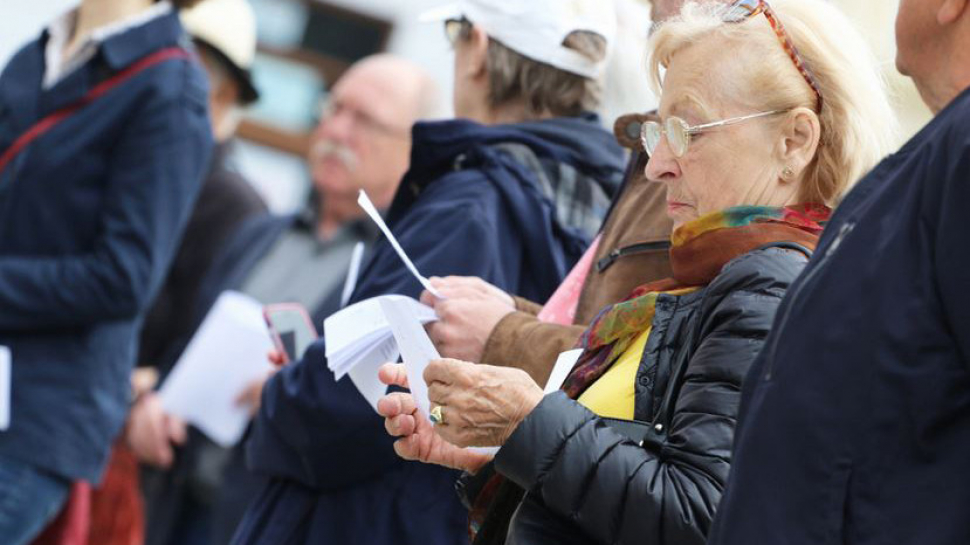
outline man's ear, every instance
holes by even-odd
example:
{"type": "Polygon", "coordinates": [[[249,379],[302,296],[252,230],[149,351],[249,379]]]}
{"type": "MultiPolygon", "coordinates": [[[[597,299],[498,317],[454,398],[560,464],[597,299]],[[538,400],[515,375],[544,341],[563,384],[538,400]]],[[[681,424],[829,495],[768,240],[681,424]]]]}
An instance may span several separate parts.
{"type": "Polygon", "coordinates": [[[942,26],[947,26],[957,21],[967,12],[968,6],[968,0],[945,0],[937,12],[937,22],[942,26]]]}
{"type": "Polygon", "coordinates": [[[488,35],[478,25],[473,25],[470,30],[466,45],[469,49],[469,54],[467,57],[467,66],[462,70],[467,70],[466,74],[476,79],[485,77],[488,73],[488,66],[487,66],[489,39],[488,35]]]}

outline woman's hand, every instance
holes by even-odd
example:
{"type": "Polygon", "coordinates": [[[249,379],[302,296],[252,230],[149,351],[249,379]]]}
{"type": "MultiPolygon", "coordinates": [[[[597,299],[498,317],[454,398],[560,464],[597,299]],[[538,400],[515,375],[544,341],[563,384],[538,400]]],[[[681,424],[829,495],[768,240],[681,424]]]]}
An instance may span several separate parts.
{"type": "Polygon", "coordinates": [[[434,307],[440,320],[427,326],[428,333],[442,356],[470,361],[480,361],[487,341],[492,332],[501,319],[516,310],[514,301],[511,296],[494,286],[476,277],[452,277],[430,279],[432,285],[445,299],[438,299],[426,290],[421,297],[421,302],[434,307]]]}
{"type": "MultiPolygon", "coordinates": [[[[483,466],[491,460],[491,456],[475,453],[458,447],[447,442],[434,432],[434,428],[424,415],[419,414],[412,396],[406,393],[392,393],[378,401],[378,413],[385,417],[385,427],[389,434],[399,438],[394,445],[395,452],[404,459],[434,464],[475,473],[483,466]]],[[[404,387],[408,386],[405,368],[399,364],[386,364],[379,371],[379,379],[386,384],[404,387]]]]}
{"type": "Polygon", "coordinates": [[[502,446],[524,418],[530,414],[543,398],[543,391],[526,372],[519,369],[476,364],[450,359],[433,360],[425,370],[424,377],[429,389],[429,398],[432,409],[440,407],[442,421],[433,427],[435,432],[450,443],[463,447],[473,446],[480,447],[502,446]]]}

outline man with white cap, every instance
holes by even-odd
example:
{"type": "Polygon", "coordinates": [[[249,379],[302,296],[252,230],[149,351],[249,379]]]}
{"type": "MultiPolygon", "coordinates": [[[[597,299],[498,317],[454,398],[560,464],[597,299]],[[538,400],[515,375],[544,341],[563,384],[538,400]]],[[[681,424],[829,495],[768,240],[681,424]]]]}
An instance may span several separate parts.
{"type": "MultiPolygon", "coordinates": [[[[591,112],[599,103],[599,74],[604,67],[615,24],[612,6],[601,0],[470,0],[427,14],[423,19],[443,22],[455,52],[454,104],[457,120],[416,124],[412,132],[411,165],[387,214],[388,224],[418,269],[427,276],[478,276],[508,292],[543,301],[550,296],[595,234],[623,173],[624,154],[591,112]]],[[[381,419],[348,379],[336,382],[326,363],[326,339],[321,339],[296,363],[288,365],[267,382],[247,449],[251,469],[272,479],[238,528],[233,544],[269,544],[340,543],[445,545],[467,543],[467,512],[454,494],[456,472],[403,461],[396,456],[381,419]]],[[[386,239],[380,239],[365,260],[351,303],[389,293],[418,297],[422,286],[404,267],[386,239]]]]}

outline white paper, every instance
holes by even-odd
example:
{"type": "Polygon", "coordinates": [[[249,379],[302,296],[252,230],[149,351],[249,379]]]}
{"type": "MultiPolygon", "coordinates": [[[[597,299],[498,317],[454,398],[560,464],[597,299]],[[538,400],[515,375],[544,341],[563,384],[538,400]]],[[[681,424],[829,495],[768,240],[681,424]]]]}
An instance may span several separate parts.
{"type": "Polygon", "coordinates": [[[11,418],[11,396],[12,386],[11,382],[12,378],[12,357],[9,348],[4,346],[0,346],[0,431],[5,431],[9,429],[11,418]]]}
{"type": "Polygon", "coordinates": [[[378,372],[381,366],[386,363],[396,361],[399,356],[395,344],[394,354],[392,358],[373,359],[356,366],[347,373],[361,395],[364,397],[376,412],[378,401],[386,395],[388,386],[381,382],[378,377],[378,372]]]}
{"type": "Polygon", "coordinates": [[[356,288],[360,268],[363,258],[366,245],[364,242],[358,242],[353,249],[347,276],[344,285],[341,297],[340,307],[342,308],[346,306],[356,288]]]}
{"type": "MultiPolygon", "coordinates": [[[[422,416],[430,421],[430,404],[427,385],[423,377],[424,372],[429,363],[440,356],[411,307],[397,300],[381,300],[380,303],[401,353],[404,362],[410,390],[418,409],[422,416]]],[[[494,454],[500,449],[486,446],[485,448],[469,448],[468,450],[484,454],[494,454]]]]}
{"type": "Polygon", "coordinates": [[[544,388],[544,393],[547,394],[560,390],[568,375],[584,351],[580,348],[560,353],[548,380],[544,388]]]}
{"type": "Polygon", "coordinates": [[[361,207],[371,218],[378,226],[409,270],[419,281],[425,289],[438,298],[443,298],[431,285],[429,281],[418,271],[416,267],[400,245],[396,238],[388,227],[372,202],[363,190],[360,190],[358,203],[361,207]]]}
{"type": "Polygon", "coordinates": [[[249,409],[244,406],[236,406],[235,399],[250,383],[265,376],[272,368],[266,354],[275,348],[262,315],[262,305],[257,301],[240,293],[228,291],[221,295],[190,342],[160,390],[162,405],[167,413],[181,417],[196,427],[221,446],[230,448],[240,440],[249,419],[249,409]]]}
{"type": "Polygon", "coordinates": [[[337,380],[342,379],[346,374],[359,365],[396,361],[398,355],[397,346],[380,304],[381,300],[395,300],[410,308],[423,324],[437,319],[433,309],[409,297],[398,295],[388,295],[370,299],[356,303],[332,315],[325,320],[323,325],[328,365],[337,380]]]}

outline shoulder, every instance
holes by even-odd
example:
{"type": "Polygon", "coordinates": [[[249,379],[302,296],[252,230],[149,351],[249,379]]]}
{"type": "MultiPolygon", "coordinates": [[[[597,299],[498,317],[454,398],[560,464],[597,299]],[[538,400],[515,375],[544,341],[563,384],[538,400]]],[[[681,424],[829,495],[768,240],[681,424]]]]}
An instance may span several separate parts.
{"type": "Polygon", "coordinates": [[[725,265],[709,287],[709,292],[723,294],[740,291],[761,293],[781,296],[800,274],[808,262],[808,256],[794,247],[782,246],[768,246],[753,250],[734,259],[725,265]]]}
{"type": "MultiPolygon", "coordinates": [[[[138,75],[143,82],[145,92],[152,101],[178,108],[192,108],[197,110],[201,107],[203,113],[207,110],[209,83],[193,51],[185,48],[188,57],[175,57],[166,59],[146,68],[143,73],[138,75]]],[[[180,46],[172,46],[173,50],[180,46]]],[[[129,68],[136,65],[132,64],[129,68]]]]}

